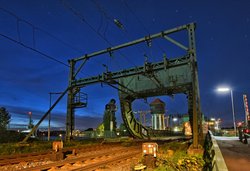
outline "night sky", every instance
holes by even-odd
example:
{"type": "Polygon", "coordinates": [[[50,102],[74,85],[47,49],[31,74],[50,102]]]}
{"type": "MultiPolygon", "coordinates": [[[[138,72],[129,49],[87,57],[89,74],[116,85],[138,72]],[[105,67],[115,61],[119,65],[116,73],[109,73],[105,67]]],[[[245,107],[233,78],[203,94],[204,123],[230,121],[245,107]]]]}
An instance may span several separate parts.
{"type": "MultiPolygon", "coordinates": [[[[193,22],[197,23],[196,32],[196,42],[199,80],[201,99],[201,107],[203,114],[209,117],[221,118],[224,126],[233,126],[230,94],[218,94],[215,90],[217,86],[222,85],[230,86],[233,90],[236,117],[236,121],[244,120],[244,110],[242,98],[243,93],[250,94],[249,66],[250,62],[250,0],[206,0],[202,1],[194,0],[178,0],[174,1],[156,0],[38,0],[0,0],[0,50],[1,54],[0,69],[0,106],[5,107],[12,116],[11,124],[28,124],[28,114],[30,110],[35,124],[49,108],[49,92],[61,92],[65,90],[68,84],[68,77],[69,71],[68,60],[87,54],[165,30],[193,22]],[[114,18],[122,23],[123,29],[114,24],[114,18]]],[[[152,48],[143,44],[115,52],[112,57],[108,55],[102,55],[88,61],[84,67],[78,78],[90,77],[100,74],[106,70],[103,64],[107,66],[109,71],[117,71],[128,68],[142,65],[147,55],[150,62],[161,61],[164,53],[170,58],[179,56],[179,51],[171,47],[167,40],[152,41],[152,48]]],[[[83,91],[88,94],[88,107],[76,111],[76,127],[84,129],[97,126],[102,120],[105,105],[113,97],[119,105],[118,91],[106,85],[96,84],[84,88],[83,91]]],[[[187,113],[187,103],[185,95],[179,94],[173,98],[166,96],[159,97],[166,103],[167,114],[187,113]]],[[[66,96],[52,112],[52,127],[64,127],[66,115],[66,96]]],[[[149,105],[142,100],[136,100],[133,106],[133,110],[149,110],[149,105]]],[[[185,42],[182,35],[177,35],[177,40],[185,42]]],[[[121,122],[120,109],[116,114],[119,122],[121,122]]],[[[53,103],[59,95],[52,95],[53,103]]],[[[44,121],[41,125],[46,126],[48,121],[44,121]]],[[[153,98],[148,98],[148,103],[152,102],[153,98]]]]}

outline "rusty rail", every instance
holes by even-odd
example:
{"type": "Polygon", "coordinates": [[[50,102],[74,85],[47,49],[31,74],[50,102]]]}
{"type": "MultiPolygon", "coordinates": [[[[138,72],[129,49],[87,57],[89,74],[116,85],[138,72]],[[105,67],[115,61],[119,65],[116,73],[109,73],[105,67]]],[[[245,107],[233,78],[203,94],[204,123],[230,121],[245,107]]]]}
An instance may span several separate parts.
{"type": "MultiPolygon", "coordinates": [[[[121,157],[126,154],[126,156],[127,158],[129,155],[132,156],[135,154],[135,151],[130,152],[128,151],[132,149],[136,150],[136,153],[140,153],[141,152],[140,149],[136,148],[121,148],[117,147],[117,148],[110,149],[106,149],[105,151],[98,152],[95,154],[91,154],[87,156],[80,157],[69,159],[65,159],[65,160],[54,163],[44,165],[40,166],[23,169],[21,170],[26,171],[31,171],[44,170],[42,171],[48,170],[52,168],[61,168],[68,165],[73,166],[73,164],[77,163],[78,162],[82,162],[91,159],[95,159],[106,156],[111,156],[117,154],[121,157]],[[124,152],[125,154],[123,154],[124,152]]],[[[115,159],[108,159],[108,162],[111,162],[115,159]]],[[[88,166],[91,167],[97,167],[95,166],[88,166]]],[[[103,160],[102,162],[104,162],[103,160]]],[[[73,167],[72,169],[74,169],[73,167]]],[[[78,169],[77,167],[76,169],[78,169]]]]}

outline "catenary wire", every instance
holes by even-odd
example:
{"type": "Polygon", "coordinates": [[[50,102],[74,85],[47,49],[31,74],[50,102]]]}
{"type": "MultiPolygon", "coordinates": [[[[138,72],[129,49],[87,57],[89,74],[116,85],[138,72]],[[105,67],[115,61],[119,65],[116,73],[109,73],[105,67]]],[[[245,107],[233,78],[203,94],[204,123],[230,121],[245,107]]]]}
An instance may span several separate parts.
{"type": "MultiPolygon", "coordinates": [[[[150,33],[149,31],[143,23],[135,13],[129,6],[125,0],[123,0],[123,1],[125,5],[132,15],[134,15],[136,20],[139,22],[137,23],[140,23],[145,31],[146,31],[147,34],[151,34],[150,33]]],[[[156,44],[160,50],[164,53],[165,53],[165,51],[156,41],[156,44]]]]}
{"type": "MultiPolygon", "coordinates": [[[[114,21],[115,19],[116,18],[111,15],[108,15],[108,14],[104,8],[96,1],[98,0],[92,0],[92,1],[95,5],[97,9],[106,19],[112,21],[110,22],[115,23],[114,21]]],[[[128,38],[132,36],[130,35],[122,24],[123,23],[119,23],[123,26],[121,27],[123,28],[119,27],[122,32],[123,32],[127,39],[128,38]]],[[[146,51],[145,47],[141,47],[144,49],[142,49],[137,46],[135,47],[138,49],[139,53],[141,53],[145,56],[143,57],[147,56],[146,53],[147,49],[146,51]]]]}
{"type": "MultiPolygon", "coordinates": [[[[30,22],[26,20],[21,18],[14,13],[1,7],[0,6],[0,10],[1,10],[10,15],[16,18],[17,20],[17,28],[18,36],[18,40],[21,41],[20,34],[20,25],[19,27],[20,22],[23,22],[31,26],[33,31],[33,42],[35,45],[35,30],[41,31],[42,32],[46,34],[56,40],[67,46],[72,49],[76,51],[77,52],[82,54],[82,51],[77,48],[74,47],[68,43],[62,40],[45,30],[36,26],[30,22]]],[[[33,46],[35,47],[34,44],[33,46]]]]}
{"type": "MultiPolygon", "coordinates": [[[[45,34],[46,34],[59,42],[60,42],[64,45],[65,45],[81,54],[82,54],[82,51],[72,46],[68,43],[58,38],[52,34],[45,30],[36,26],[30,22],[26,20],[21,18],[14,13],[1,7],[0,6],[0,10],[16,18],[17,23],[16,26],[17,28],[18,40],[16,40],[3,34],[1,34],[1,36],[6,38],[22,46],[40,54],[50,59],[51,60],[55,61],[64,65],[68,67],[69,67],[69,65],[49,55],[45,54],[45,53],[40,51],[35,48],[35,30],[37,30],[45,34]],[[23,22],[27,24],[32,27],[33,47],[31,47],[22,43],[20,29],[20,22],[23,22]]],[[[89,76],[88,74],[84,73],[81,71],[82,74],[89,76]]]]}
{"type": "MultiPolygon", "coordinates": [[[[63,6],[71,12],[83,22],[86,23],[89,28],[91,28],[92,32],[93,31],[108,44],[111,46],[113,46],[111,42],[101,34],[87,21],[83,15],[76,10],[70,5],[65,3],[65,0],[60,0],[63,6]]],[[[124,55],[120,52],[118,51],[120,55],[130,63],[134,65],[136,68],[137,66],[135,64],[124,55]]]]}
{"type": "Polygon", "coordinates": [[[13,42],[22,46],[35,52],[40,54],[45,57],[49,59],[59,63],[65,66],[70,67],[69,65],[49,55],[45,54],[45,53],[31,47],[24,44],[23,43],[16,40],[12,38],[1,33],[0,32],[0,36],[1,36],[13,42]]]}

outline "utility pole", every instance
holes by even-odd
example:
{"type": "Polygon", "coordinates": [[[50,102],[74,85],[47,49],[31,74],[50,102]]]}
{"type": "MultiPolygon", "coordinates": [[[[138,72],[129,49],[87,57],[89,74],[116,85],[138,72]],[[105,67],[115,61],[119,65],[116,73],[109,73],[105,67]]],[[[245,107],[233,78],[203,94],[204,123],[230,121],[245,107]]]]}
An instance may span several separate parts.
{"type": "Polygon", "coordinates": [[[150,114],[150,111],[144,111],[140,110],[142,111],[136,111],[133,113],[138,114],[139,114],[140,118],[140,121],[141,125],[146,126],[146,116],[149,112],[150,114]]]}
{"type": "MultiPolygon", "coordinates": [[[[50,141],[50,124],[51,116],[51,112],[49,112],[48,119],[48,141],[50,141]]],[[[50,97],[50,101],[49,108],[51,108],[51,93],[49,93],[50,97]]]]}
{"type": "Polygon", "coordinates": [[[71,60],[69,62],[70,66],[69,81],[69,85],[67,86],[71,88],[68,91],[67,106],[67,110],[66,127],[66,140],[69,141],[73,138],[73,136],[72,134],[75,127],[75,120],[74,105],[73,107],[74,101],[74,95],[73,88],[74,88],[72,84],[75,79],[75,61],[71,60]]]}
{"type": "Polygon", "coordinates": [[[31,116],[32,118],[32,112],[28,112],[29,116],[29,123],[28,128],[31,129],[32,127],[32,121],[31,116]]]}
{"type": "MultiPolygon", "coordinates": [[[[50,92],[49,95],[50,96],[49,99],[49,108],[51,108],[52,100],[52,95],[58,94],[62,94],[64,92],[50,92]]],[[[51,112],[49,112],[48,117],[48,141],[50,141],[50,128],[51,116],[51,112]]]]}

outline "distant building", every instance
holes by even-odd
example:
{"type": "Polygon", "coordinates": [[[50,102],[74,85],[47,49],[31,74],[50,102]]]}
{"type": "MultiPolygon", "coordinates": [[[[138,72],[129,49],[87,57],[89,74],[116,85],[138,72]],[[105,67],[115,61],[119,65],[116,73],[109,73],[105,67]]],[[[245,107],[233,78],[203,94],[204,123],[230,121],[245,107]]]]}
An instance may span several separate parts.
{"type": "Polygon", "coordinates": [[[164,121],[165,115],[165,103],[158,98],[154,100],[150,105],[150,109],[152,117],[152,129],[157,130],[165,130],[165,119],[164,121]]]}
{"type": "Polygon", "coordinates": [[[20,132],[24,130],[27,130],[28,129],[28,125],[26,124],[8,124],[8,130],[12,130],[20,132]]]}

